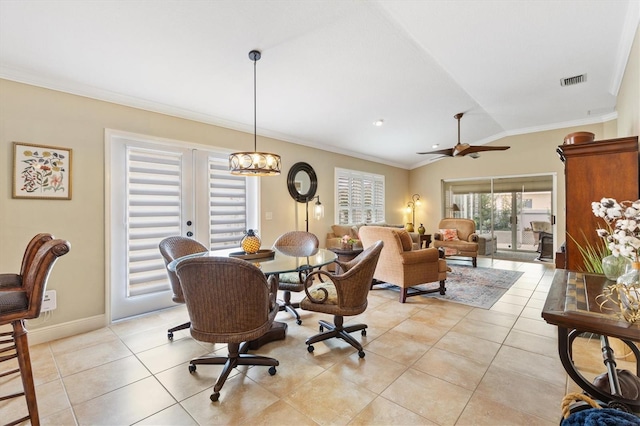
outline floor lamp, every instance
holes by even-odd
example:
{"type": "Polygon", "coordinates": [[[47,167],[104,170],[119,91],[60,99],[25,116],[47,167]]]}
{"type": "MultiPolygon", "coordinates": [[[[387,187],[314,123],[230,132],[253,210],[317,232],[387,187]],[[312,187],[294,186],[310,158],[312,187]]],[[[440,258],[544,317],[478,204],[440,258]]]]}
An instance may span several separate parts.
{"type": "Polygon", "coordinates": [[[413,194],[412,196],[412,200],[407,203],[407,211],[408,213],[412,213],[412,220],[411,225],[415,225],[415,207],[421,204],[420,199],[420,195],[418,194],[413,194]]]}
{"type": "Polygon", "coordinates": [[[324,215],[324,207],[321,203],[319,199],[319,195],[306,200],[306,220],[305,218],[306,226],[306,232],[309,232],[309,211],[308,207],[309,201],[316,199],[316,203],[314,205],[314,210],[313,215],[316,220],[320,220],[324,215]]]}

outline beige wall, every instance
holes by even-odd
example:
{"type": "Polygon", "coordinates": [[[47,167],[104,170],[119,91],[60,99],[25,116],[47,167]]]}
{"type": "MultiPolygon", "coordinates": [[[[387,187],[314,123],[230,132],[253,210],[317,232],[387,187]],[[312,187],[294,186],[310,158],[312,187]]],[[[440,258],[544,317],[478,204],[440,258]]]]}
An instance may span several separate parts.
{"type": "Polygon", "coordinates": [[[617,133],[618,137],[635,136],[640,135],[640,25],[636,30],[636,33],[617,99],[618,122],[617,133]]]}
{"type": "MultiPolygon", "coordinates": [[[[50,278],[49,288],[57,291],[58,306],[46,323],[31,324],[30,328],[68,324],[94,318],[93,324],[104,322],[105,306],[105,183],[104,132],[106,128],[183,141],[240,150],[253,149],[253,135],[205,124],[0,79],[0,164],[3,176],[0,187],[0,272],[18,272],[24,248],[32,236],[39,232],[50,232],[71,242],[72,251],[57,263],[50,278]],[[12,145],[14,141],[70,148],[73,152],[72,179],[73,188],[72,201],[11,199],[12,145]]],[[[280,153],[283,161],[283,175],[261,179],[261,221],[259,228],[264,246],[269,246],[280,233],[297,228],[304,229],[304,204],[296,203],[289,195],[286,185],[287,170],[297,161],[307,161],[315,170],[319,180],[318,192],[328,214],[321,222],[310,219],[310,231],[316,233],[323,243],[333,221],[334,202],[333,195],[334,167],[340,167],[378,173],[386,175],[388,209],[386,214],[389,221],[399,222],[403,220],[399,207],[406,201],[409,171],[267,138],[258,138],[259,149],[280,153]],[[264,220],[265,212],[273,212],[273,220],[264,220]]]]}

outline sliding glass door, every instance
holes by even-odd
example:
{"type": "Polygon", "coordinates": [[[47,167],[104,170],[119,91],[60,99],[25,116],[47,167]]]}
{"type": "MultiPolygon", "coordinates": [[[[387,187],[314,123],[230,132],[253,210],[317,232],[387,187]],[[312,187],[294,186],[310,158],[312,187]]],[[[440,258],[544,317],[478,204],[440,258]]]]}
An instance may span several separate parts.
{"type": "Polygon", "coordinates": [[[549,229],[553,229],[553,175],[537,175],[535,176],[520,176],[504,178],[494,178],[450,181],[443,181],[443,217],[456,217],[473,219],[476,224],[477,233],[481,235],[492,235],[497,238],[498,250],[534,252],[537,250],[537,239],[532,227],[532,222],[547,222],[549,229]]]}

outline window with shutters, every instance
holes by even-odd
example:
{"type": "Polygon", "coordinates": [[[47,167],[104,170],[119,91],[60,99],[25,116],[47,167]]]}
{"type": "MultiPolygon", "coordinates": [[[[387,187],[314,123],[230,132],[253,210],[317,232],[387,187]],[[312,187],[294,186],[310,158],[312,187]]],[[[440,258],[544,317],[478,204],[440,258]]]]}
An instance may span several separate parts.
{"type": "Polygon", "coordinates": [[[368,223],[380,222],[385,220],[385,179],[383,175],[371,174],[353,170],[336,168],[335,173],[336,191],[335,189],[336,203],[336,223],[341,224],[368,223]]]}

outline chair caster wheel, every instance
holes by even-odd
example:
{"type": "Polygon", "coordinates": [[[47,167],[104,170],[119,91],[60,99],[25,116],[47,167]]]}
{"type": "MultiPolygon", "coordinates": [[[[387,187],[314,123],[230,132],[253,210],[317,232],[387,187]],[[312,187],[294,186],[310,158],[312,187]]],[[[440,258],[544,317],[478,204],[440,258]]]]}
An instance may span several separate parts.
{"type": "Polygon", "coordinates": [[[268,370],[268,373],[272,376],[276,374],[276,370],[277,371],[275,366],[271,366],[268,370]]]}
{"type": "Polygon", "coordinates": [[[307,348],[308,352],[311,353],[314,351],[314,347],[313,345],[309,345],[307,348]]]}
{"type": "Polygon", "coordinates": [[[366,336],[367,334],[365,329],[364,328],[361,332],[362,337],[363,336],[366,336]]]}
{"type": "Polygon", "coordinates": [[[365,352],[363,351],[359,351],[358,354],[360,358],[364,358],[365,356],[365,352]]]}
{"type": "Polygon", "coordinates": [[[218,401],[220,394],[219,392],[215,392],[210,396],[210,399],[213,403],[214,402],[218,401]]]}
{"type": "Polygon", "coordinates": [[[196,370],[196,365],[192,364],[189,364],[188,368],[190,373],[194,373],[196,370]]]}
{"type": "Polygon", "coordinates": [[[173,333],[171,332],[170,331],[167,335],[167,336],[169,340],[173,340],[173,333]]]}
{"type": "Polygon", "coordinates": [[[296,322],[297,325],[301,325],[302,324],[302,320],[301,319],[297,319],[296,322]]]}

